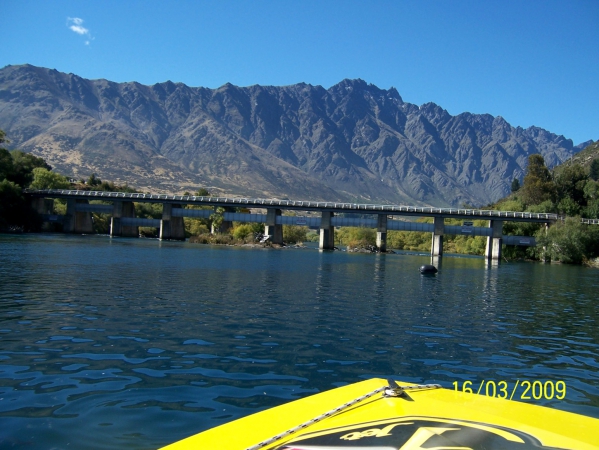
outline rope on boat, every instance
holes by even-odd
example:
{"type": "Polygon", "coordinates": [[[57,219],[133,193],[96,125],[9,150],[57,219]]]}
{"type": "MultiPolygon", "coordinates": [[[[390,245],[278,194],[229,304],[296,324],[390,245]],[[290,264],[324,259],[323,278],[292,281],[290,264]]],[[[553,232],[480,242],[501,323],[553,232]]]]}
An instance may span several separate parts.
{"type": "Polygon", "coordinates": [[[381,387],[348,402],[338,407],[305,422],[284,432],[270,438],[246,449],[247,450],[258,450],[263,448],[295,433],[311,425],[321,421],[334,415],[383,391],[385,396],[390,397],[400,397],[404,395],[406,390],[420,390],[441,388],[443,386],[436,384],[414,385],[399,386],[394,380],[388,380],[390,386],[381,387]]]}

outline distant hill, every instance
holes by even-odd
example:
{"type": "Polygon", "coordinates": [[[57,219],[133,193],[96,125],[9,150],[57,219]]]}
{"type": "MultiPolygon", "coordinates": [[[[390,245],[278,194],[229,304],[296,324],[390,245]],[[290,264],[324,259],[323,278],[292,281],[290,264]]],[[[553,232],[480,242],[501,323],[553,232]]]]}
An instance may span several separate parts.
{"type": "Polygon", "coordinates": [[[542,153],[549,168],[569,159],[585,145],[575,147],[570,140],[537,127],[513,127],[501,117],[465,113],[453,116],[433,102],[420,106],[404,102],[395,88],[384,90],[360,80],[344,80],[328,89],[309,85],[239,87],[227,84],[217,89],[195,88],[169,81],[151,86],[87,79],[49,69],[25,65],[0,68],[0,128],[5,130],[12,146],[42,156],[61,173],[85,179],[93,172],[102,178],[152,191],[180,192],[201,187],[229,195],[456,206],[464,204],[485,205],[508,195],[513,177],[522,179],[529,154],[542,153]]]}
{"type": "Polygon", "coordinates": [[[578,164],[587,169],[588,171],[593,160],[599,159],[599,141],[591,143],[582,150],[574,155],[569,159],[554,168],[553,173],[560,173],[563,168],[569,165],[578,164]]]}

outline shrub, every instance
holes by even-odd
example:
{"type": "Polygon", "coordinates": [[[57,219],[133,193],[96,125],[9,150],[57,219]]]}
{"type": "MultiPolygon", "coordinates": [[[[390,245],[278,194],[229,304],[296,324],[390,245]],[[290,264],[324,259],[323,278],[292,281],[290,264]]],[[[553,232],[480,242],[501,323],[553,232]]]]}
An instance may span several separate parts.
{"type": "Polygon", "coordinates": [[[376,232],[373,228],[357,227],[344,227],[335,231],[335,241],[337,244],[344,245],[351,248],[364,248],[376,245],[376,232]]]}
{"type": "Polygon", "coordinates": [[[308,228],[304,226],[294,225],[283,225],[283,238],[284,242],[289,243],[304,243],[307,239],[308,228]]]}
{"type": "Polygon", "coordinates": [[[33,189],[69,189],[71,185],[70,184],[67,178],[59,174],[50,171],[43,167],[35,167],[32,172],[33,175],[30,187],[33,189]]]}
{"type": "Polygon", "coordinates": [[[542,256],[543,247],[551,259],[557,261],[570,264],[580,264],[586,260],[597,256],[599,251],[599,229],[595,226],[582,224],[579,218],[576,217],[572,218],[568,218],[563,222],[558,222],[549,228],[548,230],[542,229],[537,233],[537,243],[536,252],[538,256],[542,256]]]}
{"type": "Polygon", "coordinates": [[[189,243],[210,244],[233,244],[234,240],[233,236],[229,234],[211,234],[207,233],[196,236],[189,237],[189,243]]]}
{"type": "Polygon", "coordinates": [[[262,224],[255,224],[259,226],[257,227],[253,224],[247,223],[245,224],[241,224],[234,227],[231,233],[235,239],[244,241],[249,238],[253,240],[255,232],[263,232],[264,230],[262,224]]]}

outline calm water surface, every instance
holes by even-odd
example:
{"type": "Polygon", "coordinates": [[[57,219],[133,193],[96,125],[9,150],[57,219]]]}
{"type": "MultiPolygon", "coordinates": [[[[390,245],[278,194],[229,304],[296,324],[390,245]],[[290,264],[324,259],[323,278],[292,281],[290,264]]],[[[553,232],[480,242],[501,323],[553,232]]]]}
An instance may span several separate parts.
{"type": "Polygon", "coordinates": [[[454,382],[472,381],[475,389],[484,380],[506,381],[511,388],[517,380],[565,381],[567,389],[566,399],[531,401],[599,418],[599,304],[597,300],[599,269],[511,262],[489,267],[481,258],[444,257],[437,276],[421,277],[417,267],[430,262],[428,257],[413,255],[370,255],[300,249],[268,250],[207,246],[139,239],[111,239],[105,236],[0,235],[0,448],[152,449],[239,417],[310,394],[375,376],[421,383],[436,382],[452,389],[454,382]]]}

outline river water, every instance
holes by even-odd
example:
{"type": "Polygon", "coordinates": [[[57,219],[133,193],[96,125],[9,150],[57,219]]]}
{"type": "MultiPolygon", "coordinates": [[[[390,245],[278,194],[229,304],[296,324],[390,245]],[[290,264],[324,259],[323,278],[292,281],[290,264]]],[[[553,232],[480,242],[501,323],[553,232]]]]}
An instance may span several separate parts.
{"type": "MultiPolygon", "coordinates": [[[[566,386],[565,399],[549,398],[550,390],[528,401],[599,418],[599,269],[531,263],[486,264],[482,258],[444,256],[437,276],[420,276],[418,266],[431,262],[428,256],[403,254],[354,254],[303,249],[266,250],[99,236],[33,235],[0,235],[0,448],[55,449],[153,449],[250,413],[324,390],[377,376],[418,383],[434,382],[461,389],[468,380],[474,389],[493,381],[511,392],[517,383],[538,381],[545,387],[566,386]]],[[[518,387],[514,398],[520,400],[525,393],[518,387]]]]}

